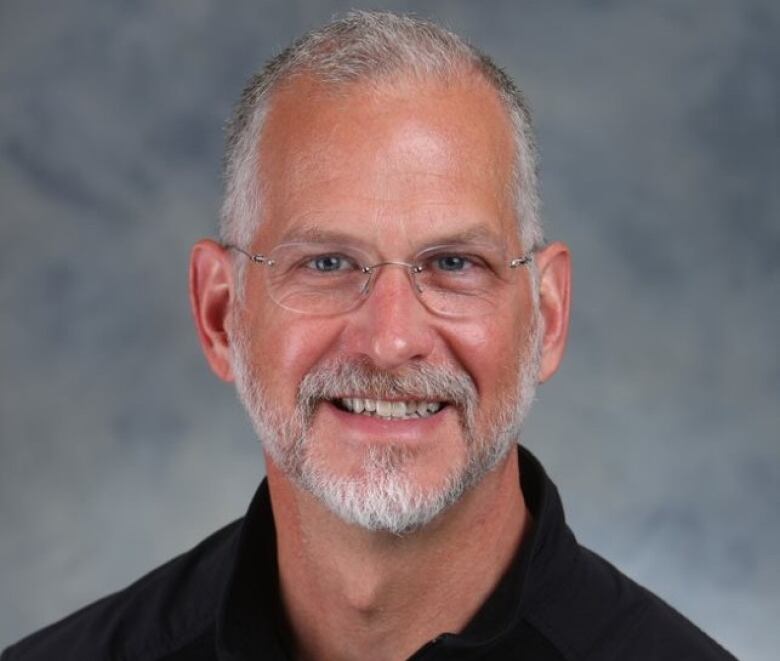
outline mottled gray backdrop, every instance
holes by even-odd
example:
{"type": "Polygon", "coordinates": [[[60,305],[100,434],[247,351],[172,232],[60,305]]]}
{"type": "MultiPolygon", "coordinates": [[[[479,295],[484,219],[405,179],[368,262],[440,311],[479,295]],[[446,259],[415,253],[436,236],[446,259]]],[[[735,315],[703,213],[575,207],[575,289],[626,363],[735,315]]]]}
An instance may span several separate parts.
{"type": "MultiPolygon", "coordinates": [[[[525,437],[559,483],[578,537],[651,587],[745,659],[771,659],[780,647],[780,531],[779,367],[777,347],[780,293],[780,70],[779,5],[772,0],[479,2],[461,1],[364,3],[415,12],[442,20],[487,49],[516,76],[530,97],[540,136],[545,214],[550,236],[570,242],[575,258],[575,299],[570,350],[561,373],[543,390],[525,437]]],[[[351,5],[341,1],[144,2],[0,0],[0,647],[138,576],[241,514],[264,470],[258,445],[232,392],[209,374],[191,327],[186,290],[188,247],[200,236],[215,233],[223,121],[248,74],[293,36],[351,5]]]]}

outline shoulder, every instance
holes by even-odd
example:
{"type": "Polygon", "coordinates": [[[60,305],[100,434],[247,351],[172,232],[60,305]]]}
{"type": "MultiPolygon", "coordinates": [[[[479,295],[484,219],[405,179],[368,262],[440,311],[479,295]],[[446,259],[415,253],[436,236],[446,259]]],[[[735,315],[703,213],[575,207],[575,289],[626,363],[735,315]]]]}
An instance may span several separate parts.
{"type": "MultiPolygon", "coordinates": [[[[519,564],[527,563],[521,612],[523,631],[530,630],[536,639],[555,649],[556,657],[569,661],[591,659],[601,661],[630,659],[634,661],[675,659],[718,660],[735,659],[691,622],[661,599],[629,578],[602,557],[580,545],[566,523],[563,508],[558,491],[536,458],[522,447],[520,452],[522,491],[535,522],[535,527],[519,564]]],[[[516,571],[514,575],[523,577],[523,571],[516,571]]]]}
{"type": "Polygon", "coordinates": [[[86,661],[101,659],[140,661],[177,658],[187,648],[187,659],[207,659],[206,648],[213,650],[215,618],[221,592],[232,564],[231,557],[240,529],[241,519],[221,529],[190,550],[152,571],[126,588],[89,605],[62,620],[31,635],[5,650],[0,661],[32,661],[55,658],[64,661],[86,661]]]}
{"type": "Polygon", "coordinates": [[[679,661],[692,660],[726,660],[735,658],[687,619],[664,601],[626,576],[610,563],[582,546],[573,565],[567,587],[540,608],[536,614],[530,616],[536,626],[558,642],[567,659],[632,659],[636,660],[675,659],[679,661]]]}

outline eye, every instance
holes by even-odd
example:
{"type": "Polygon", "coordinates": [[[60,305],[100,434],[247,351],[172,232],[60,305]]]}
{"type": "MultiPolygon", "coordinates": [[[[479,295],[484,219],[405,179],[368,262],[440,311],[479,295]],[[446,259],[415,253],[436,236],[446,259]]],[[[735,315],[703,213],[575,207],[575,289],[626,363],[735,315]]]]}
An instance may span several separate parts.
{"type": "Polygon", "coordinates": [[[353,266],[348,258],[338,254],[323,254],[309,258],[304,264],[305,267],[314,271],[324,273],[330,273],[352,269],[353,266]]]}
{"type": "Polygon", "coordinates": [[[459,255],[444,255],[446,256],[441,256],[436,259],[436,266],[442,270],[447,271],[459,271],[468,267],[469,263],[467,259],[459,255]]]}
{"type": "Polygon", "coordinates": [[[458,274],[470,271],[482,265],[481,261],[477,258],[468,255],[457,253],[446,253],[432,256],[429,262],[431,268],[443,273],[451,273],[458,274]]]}

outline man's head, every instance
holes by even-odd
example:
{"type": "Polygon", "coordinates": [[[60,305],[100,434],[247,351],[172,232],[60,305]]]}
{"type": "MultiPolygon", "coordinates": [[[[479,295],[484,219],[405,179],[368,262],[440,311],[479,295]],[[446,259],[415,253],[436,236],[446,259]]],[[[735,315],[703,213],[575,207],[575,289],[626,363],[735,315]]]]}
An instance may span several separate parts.
{"type": "Polygon", "coordinates": [[[192,285],[195,313],[208,359],[220,377],[234,379],[275,470],[346,520],[373,529],[401,532],[425,525],[507,458],[532,399],[535,384],[554,373],[563,351],[568,305],[568,254],[560,244],[540,248],[532,144],[526,109],[508,79],[476,51],[440,28],[408,18],[360,13],[313,33],[275,60],[245,93],[229,137],[223,238],[249,254],[264,254],[261,264],[252,264],[240,253],[202,242],[193,253],[192,285]]]}

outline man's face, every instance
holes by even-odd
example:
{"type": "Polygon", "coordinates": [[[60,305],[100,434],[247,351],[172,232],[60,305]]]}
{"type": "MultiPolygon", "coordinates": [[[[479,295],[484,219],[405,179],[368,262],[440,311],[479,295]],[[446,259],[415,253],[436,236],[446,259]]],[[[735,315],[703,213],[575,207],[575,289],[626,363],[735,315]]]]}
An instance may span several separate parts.
{"type": "MultiPolygon", "coordinates": [[[[232,334],[237,386],[271,458],[281,471],[347,520],[372,528],[403,532],[427,522],[507,455],[532,396],[537,375],[538,329],[529,270],[521,268],[511,284],[498,287],[490,313],[448,317],[431,313],[416,297],[405,269],[386,265],[377,274],[371,295],[356,308],[338,315],[309,315],[284,309],[271,300],[260,267],[247,267],[243,298],[234,311],[232,334]],[[387,403],[407,402],[406,412],[430,404],[423,415],[385,416],[387,403]],[[370,415],[355,411],[354,399],[377,410],[370,415]]],[[[308,81],[300,81],[276,95],[263,133],[262,178],[262,220],[252,245],[243,248],[262,253],[292,240],[326,237],[376,256],[376,261],[408,261],[421,250],[454,241],[476,242],[504,250],[507,259],[524,254],[518,239],[511,189],[512,136],[508,119],[494,93],[479,79],[467,78],[447,85],[401,82],[375,87],[357,86],[328,95],[308,81]]]]}

